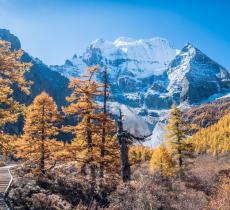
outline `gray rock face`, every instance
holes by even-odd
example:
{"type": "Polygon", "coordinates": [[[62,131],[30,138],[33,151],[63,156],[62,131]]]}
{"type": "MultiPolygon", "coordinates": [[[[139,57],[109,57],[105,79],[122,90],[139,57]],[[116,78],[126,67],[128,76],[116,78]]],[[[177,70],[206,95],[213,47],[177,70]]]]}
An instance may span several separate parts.
{"type": "MultiPolygon", "coordinates": [[[[199,50],[190,44],[187,44],[181,51],[173,49],[167,41],[162,41],[165,39],[157,38],[159,39],[142,40],[118,39],[113,43],[100,39],[92,43],[82,55],[76,57],[76,55],[62,66],[52,66],[51,69],[58,72],[67,77],[78,76],[89,66],[93,65],[100,64],[102,71],[107,65],[113,101],[123,104],[130,108],[145,120],[148,124],[151,131],[157,123],[165,122],[166,115],[173,103],[189,105],[200,104],[213,99],[230,91],[230,76],[228,71],[223,67],[211,59],[199,50]]],[[[97,76],[97,80],[101,81],[101,71],[97,76]]],[[[162,132],[155,128],[152,132],[162,132]]],[[[153,134],[153,140],[158,135],[159,134],[153,134]]]]}
{"type": "MultiPolygon", "coordinates": [[[[125,104],[131,107],[157,110],[164,109],[169,109],[173,103],[179,104],[185,101],[191,104],[201,103],[216,94],[223,94],[230,91],[230,77],[228,71],[205,55],[201,51],[189,44],[186,45],[177,55],[173,56],[173,49],[164,44],[166,43],[158,40],[156,45],[154,40],[155,50],[150,52],[157,54],[152,57],[145,52],[152,48],[153,44],[150,40],[148,45],[144,45],[148,42],[146,41],[140,45],[140,41],[134,41],[119,39],[111,43],[101,39],[94,42],[90,46],[82,56],[78,56],[73,57],[72,61],[68,60],[64,66],[52,67],[53,70],[59,72],[68,77],[72,75],[73,70],[83,68],[74,76],[79,76],[84,69],[91,65],[100,64],[102,68],[107,64],[113,95],[116,100],[125,104]],[[156,60],[156,55],[159,54],[164,58],[166,52],[170,52],[172,57],[163,59],[170,60],[167,65],[163,67],[166,69],[159,73],[155,65],[161,63],[162,59],[156,60]],[[148,70],[152,64],[152,72],[148,70]]],[[[97,77],[100,81],[100,72],[97,77]]]]}
{"type": "Polygon", "coordinates": [[[146,106],[150,109],[159,110],[163,109],[167,109],[172,106],[172,98],[171,98],[168,96],[163,96],[157,93],[153,94],[147,94],[145,98],[145,102],[146,106]]]}
{"type": "Polygon", "coordinates": [[[169,84],[168,89],[169,93],[173,98],[174,100],[179,102],[188,101],[190,104],[199,103],[207,99],[215,94],[223,94],[230,91],[230,73],[223,67],[212,60],[204,54],[199,50],[188,43],[181,51],[170,64],[168,70],[169,84]]]}

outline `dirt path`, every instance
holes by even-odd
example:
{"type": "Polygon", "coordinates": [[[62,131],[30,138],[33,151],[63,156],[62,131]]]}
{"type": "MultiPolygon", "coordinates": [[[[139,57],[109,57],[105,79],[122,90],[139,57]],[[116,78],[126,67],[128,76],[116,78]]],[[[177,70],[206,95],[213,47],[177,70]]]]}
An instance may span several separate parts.
{"type": "Polygon", "coordinates": [[[9,170],[10,169],[16,166],[17,165],[7,165],[9,166],[0,167],[0,210],[9,210],[9,209],[4,199],[4,196],[8,189],[12,181],[12,177],[9,170]]]}

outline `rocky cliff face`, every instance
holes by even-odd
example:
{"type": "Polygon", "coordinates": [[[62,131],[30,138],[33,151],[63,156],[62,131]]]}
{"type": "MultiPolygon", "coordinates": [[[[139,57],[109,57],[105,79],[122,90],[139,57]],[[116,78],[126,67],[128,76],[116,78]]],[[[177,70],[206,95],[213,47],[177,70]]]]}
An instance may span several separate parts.
{"type": "MultiPolygon", "coordinates": [[[[56,71],[69,78],[80,75],[89,65],[100,64],[103,69],[106,64],[108,69],[113,95],[117,101],[121,101],[127,105],[134,108],[145,108],[149,110],[169,109],[173,102],[179,104],[186,101],[190,104],[201,103],[216,94],[224,94],[230,90],[230,75],[227,70],[190,44],[188,44],[181,50],[174,49],[167,40],[160,38],[155,38],[143,40],[135,40],[128,38],[120,38],[112,42],[106,41],[102,39],[98,39],[91,44],[81,56],[74,56],[62,66],[51,66],[52,70],[56,71]]],[[[100,73],[97,78],[100,79],[100,73]]]]}
{"type": "Polygon", "coordinates": [[[0,39],[7,41],[11,43],[11,48],[15,50],[19,50],[21,48],[21,44],[19,39],[15,35],[11,34],[9,30],[4,29],[0,29],[0,39]]]}
{"type": "Polygon", "coordinates": [[[202,101],[207,100],[212,96],[216,94],[224,94],[230,90],[230,75],[228,71],[220,65],[212,60],[199,50],[191,45],[192,44],[187,44],[169,65],[168,71],[169,84],[167,88],[169,94],[176,102],[187,101],[191,104],[197,103],[201,103],[202,101]]]}

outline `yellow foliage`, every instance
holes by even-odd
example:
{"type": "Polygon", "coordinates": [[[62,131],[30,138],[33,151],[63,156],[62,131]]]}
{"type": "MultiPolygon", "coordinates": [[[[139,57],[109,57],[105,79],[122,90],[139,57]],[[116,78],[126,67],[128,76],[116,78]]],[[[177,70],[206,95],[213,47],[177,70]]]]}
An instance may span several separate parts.
{"type": "Polygon", "coordinates": [[[16,87],[23,92],[27,94],[29,93],[28,87],[29,83],[24,79],[23,74],[30,68],[31,64],[29,63],[24,63],[20,61],[21,56],[23,55],[23,51],[19,50],[20,51],[11,51],[11,47],[10,43],[0,40],[0,153],[4,154],[8,154],[11,142],[8,142],[13,138],[9,135],[3,133],[4,127],[7,123],[13,123],[17,121],[19,114],[21,114],[23,110],[23,106],[19,103],[13,99],[13,92],[14,94],[13,86],[16,87]]]}
{"type": "Polygon", "coordinates": [[[38,96],[34,99],[33,103],[29,106],[26,112],[24,129],[24,133],[22,137],[17,141],[17,156],[25,159],[29,161],[34,167],[36,172],[44,173],[50,168],[54,166],[55,162],[55,153],[61,150],[64,145],[60,142],[55,140],[54,137],[58,134],[58,130],[57,123],[60,119],[60,115],[57,110],[57,106],[53,100],[47,93],[43,92],[38,96]]]}
{"type": "Polygon", "coordinates": [[[116,142],[114,137],[115,129],[115,123],[109,116],[109,115],[102,112],[102,108],[98,101],[98,97],[103,95],[102,85],[96,82],[93,77],[97,70],[98,70],[99,66],[90,67],[82,77],[83,78],[75,78],[70,82],[69,86],[72,90],[72,94],[68,97],[67,96],[67,101],[70,103],[68,107],[63,107],[63,112],[67,115],[75,116],[79,121],[79,123],[75,125],[64,126],[63,128],[64,132],[70,132],[74,134],[74,138],[71,144],[67,145],[65,154],[66,158],[72,157],[72,160],[77,160],[79,168],[83,168],[89,166],[90,170],[94,172],[99,166],[104,165],[105,171],[109,172],[113,171],[117,168],[116,163],[118,159],[118,150],[116,142]],[[102,143],[102,136],[104,135],[105,139],[105,143],[102,143]],[[104,134],[102,131],[104,127],[104,134]],[[102,156],[102,149],[104,153],[102,156]]]}
{"type": "Polygon", "coordinates": [[[1,92],[0,99],[0,130],[7,123],[14,122],[17,120],[18,116],[21,112],[21,107],[19,103],[15,101],[12,97],[13,93],[13,85],[17,86],[21,90],[26,93],[29,93],[28,87],[29,83],[24,79],[23,74],[30,68],[31,64],[29,63],[24,63],[20,61],[21,56],[23,55],[23,51],[19,50],[20,51],[10,51],[10,43],[0,40],[0,94],[1,92]]]}
{"type": "Polygon", "coordinates": [[[230,151],[230,113],[228,113],[217,122],[217,123],[206,128],[202,128],[195,134],[190,138],[190,142],[195,145],[195,150],[198,152],[207,152],[213,155],[214,156],[218,156],[219,154],[223,154],[230,151]]]}
{"type": "Polygon", "coordinates": [[[140,145],[136,146],[130,146],[129,151],[129,155],[130,163],[133,164],[138,163],[143,161],[147,161],[150,160],[153,152],[153,149],[151,148],[140,145]]]}
{"type": "Polygon", "coordinates": [[[166,148],[162,145],[159,146],[159,147],[155,149],[152,155],[150,162],[150,171],[154,172],[158,172],[162,175],[161,176],[167,177],[171,177],[175,176],[175,173],[173,161],[169,153],[166,148]]]}
{"type": "Polygon", "coordinates": [[[167,143],[167,147],[174,160],[177,162],[180,168],[184,165],[184,160],[187,156],[187,158],[192,157],[193,149],[192,145],[191,145],[187,139],[187,134],[190,128],[184,121],[183,118],[182,113],[174,104],[169,115],[169,121],[167,125],[166,126],[167,133],[166,134],[167,143]]]}
{"type": "Polygon", "coordinates": [[[2,155],[6,158],[15,151],[15,146],[14,142],[16,141],[17,137],[12,135],[6,134],[2,132],[0,134],[0,151],[2,155]]]}

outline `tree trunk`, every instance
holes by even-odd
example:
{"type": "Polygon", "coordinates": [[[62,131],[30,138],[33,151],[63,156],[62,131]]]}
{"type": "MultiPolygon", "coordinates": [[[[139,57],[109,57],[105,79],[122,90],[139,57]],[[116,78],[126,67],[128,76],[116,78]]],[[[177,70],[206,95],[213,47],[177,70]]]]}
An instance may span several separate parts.
{"type": "Polygon", "coordinates": [[[178,152],[179,156],[179,166],[181,170],[183,164],[183,160],[181,156],[182,154],[181,150],[179,148],[178,152]]]}
{"type": "Polygon", "coordinates": [[[96,176],[95,171],[95,167],[93,163],[93,146],[92,137],[92,133],[90,125],[90,119],[88,116],[87,121],[87,143],[89,155],[89,161],[88,161],[90,172],[90,178],[92,182],[92,184],[94,184],[96,176]]]}
{"type": "Polygon", "coordinates": [[[41,151],[40,164],[40,168],[41,174],[45,174],[45,155],[44,152],[45,154],[44,149],[45,151],[44,144],[44,140],[42,140],[41,147],[41,151]]]}
{"type": "Polygon", "coordinates": [[[44,123],[45,124],[44,120],[45,110],[44,104],[43,103],[42,110],[42,121],[43,119],[42,126],[42,134],[41,138],[40,153],[40,170],[41,174],[45,174],[45,144],[44,146],[45,142],[45,127],[44,123]]]}
{"type": "Polygon", "coordinates": [[[119,139],[120,149],[121,166],[121,175],[123,182],[128,182],[126,181],[130,180],[131,176],[131,172],[130,167],[128,156],[128,147],[126,141],[126,139],[122,137],[122,138],[119,139]]]}
{"type": "Polygon", "coordinates": [[[163,166],[162,159],[161,157],[160,164],[160,172],[161,182],[163,179],[163,166]]]}
{"type": "Polygon", "coordinates": [[[127,138],[124,134],[122,119],[121,109],[120,111],[120,116],[117,123],[118,123],[118,137],[120,148],[120,155],[121,167],[120,171],[123,182],[126,182],[130,180],[131,178],[131,173],[129,161],[128,155],[128,151],[127,138]]]}
{"type": "MultiPolygon", "coordinates": [[[[105,130],[106,123],[106,119],[103,119],[102,126],[102,133],[101,146],[100,150],[101,148],[100,156],[101,156],[100,173],[100,178],[103,178],[104,176],[104,163],[105,149],[106,133],[106,128],[105,130]]],[[[106,117],[107,112],[106,108],[107,104],[107,72],[106,67],[103,74],[104,79],[104,83],[103,100],[103,117],[106,117]]]]}

